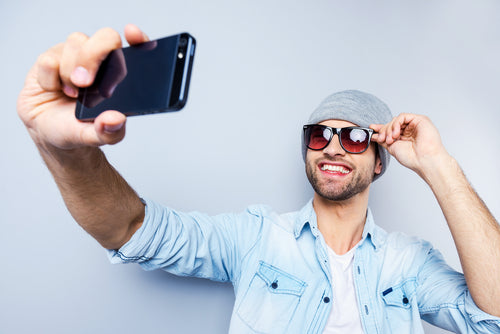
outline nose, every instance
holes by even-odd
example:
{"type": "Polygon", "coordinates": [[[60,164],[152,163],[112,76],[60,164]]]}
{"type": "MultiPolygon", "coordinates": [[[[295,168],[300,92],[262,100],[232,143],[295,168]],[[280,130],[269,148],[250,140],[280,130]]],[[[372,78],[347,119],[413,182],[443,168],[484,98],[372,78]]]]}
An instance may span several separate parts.
{"type": "Polygon", "coordinates": [[[330,142],[323,150],[324,153],[329,156],[344,155],[346,154],[346,152],[342,147],[340,144],[339,137],[336,133],[332,138],[330,142]]]}

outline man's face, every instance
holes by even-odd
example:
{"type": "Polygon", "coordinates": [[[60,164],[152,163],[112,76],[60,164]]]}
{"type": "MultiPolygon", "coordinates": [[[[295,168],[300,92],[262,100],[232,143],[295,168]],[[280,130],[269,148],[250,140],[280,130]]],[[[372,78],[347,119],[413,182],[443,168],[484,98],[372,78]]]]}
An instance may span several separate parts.
{"type": "MultiPolygon", "coordinates": [[[[316,194],[326,199],[334,201],[341,201],[349,199],[355,195],[367,190],[373,180],[374,174],[381,172],[381,164],[375,149],[376,145],[372,143],[366,151],[360,154],[353,154],[345,152],[341,146],[337,135],[334,136],[328,146],[319,151],[307,150],[306,159],[306,174],[316,194]]],[[[318,124],[320,124],[336,128],[340,128],[357,125],[346,121],[336,120],[328,120],[318,124]]]]}

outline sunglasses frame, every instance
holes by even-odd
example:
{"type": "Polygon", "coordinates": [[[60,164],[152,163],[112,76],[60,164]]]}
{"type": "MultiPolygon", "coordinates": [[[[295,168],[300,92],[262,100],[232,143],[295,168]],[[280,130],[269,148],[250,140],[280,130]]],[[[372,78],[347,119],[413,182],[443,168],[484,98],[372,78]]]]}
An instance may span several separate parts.
{"type": "Polygon", "coordinates": [[[319,151],[325,149],[329,145],[335,134],[339,137],[339,142],[343,150],[349,153],[354,154],[360,154],[366,151],[369,147],[371,142],[371,138],[375,130],[369,128],[354,126],[339,128],[335,128],[320,124],[308,124],[303,126],[303,131],[304,143],[307,148],[315,151],[319,151]],[[349,130],[352,129],[358,129],[363,130],[368,132],[368,143],[362,151],[358,152],[351,152],[345,148],[342,142],[341,132],[344,130],[349,130]],[[307,143],[311,141],[306,139],[306,133],[307,129],[314,127],[319,127],[324,129],[328,129],[331,135],[324,147],[317,149],[311,148],[307,143]]]}

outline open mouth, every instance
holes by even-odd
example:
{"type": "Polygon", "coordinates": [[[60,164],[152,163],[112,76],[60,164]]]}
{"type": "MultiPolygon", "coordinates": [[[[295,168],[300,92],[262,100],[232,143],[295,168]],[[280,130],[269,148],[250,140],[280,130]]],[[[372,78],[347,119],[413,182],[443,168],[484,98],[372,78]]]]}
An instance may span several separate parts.
{"type": "Polygon", "coordinates": [[[322,171],[323,171],[334,174],[339,174],[343,175],[348,174],[350,173],[352,169],[344,165],[343,165],[323,163],[319,166],[322,171]]]}

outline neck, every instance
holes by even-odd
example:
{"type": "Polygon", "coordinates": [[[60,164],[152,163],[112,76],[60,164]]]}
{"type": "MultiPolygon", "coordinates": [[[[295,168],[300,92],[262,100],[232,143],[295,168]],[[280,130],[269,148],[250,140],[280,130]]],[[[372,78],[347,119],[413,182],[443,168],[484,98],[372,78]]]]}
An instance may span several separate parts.
{"type": "Polygon", "coordinates": [[[318,228],[322,234],[327,244],[336,254],[341,255],[346,253],[351,249],[362,239],[362,235],[366,219],[366,215],[368,204],[368,200],[369,186],[366,190],[358,194],[347,200],[341,201],[331,201],[320,196],[316,193],[313,200],[313,205],[317,218],[318,228]]]}

